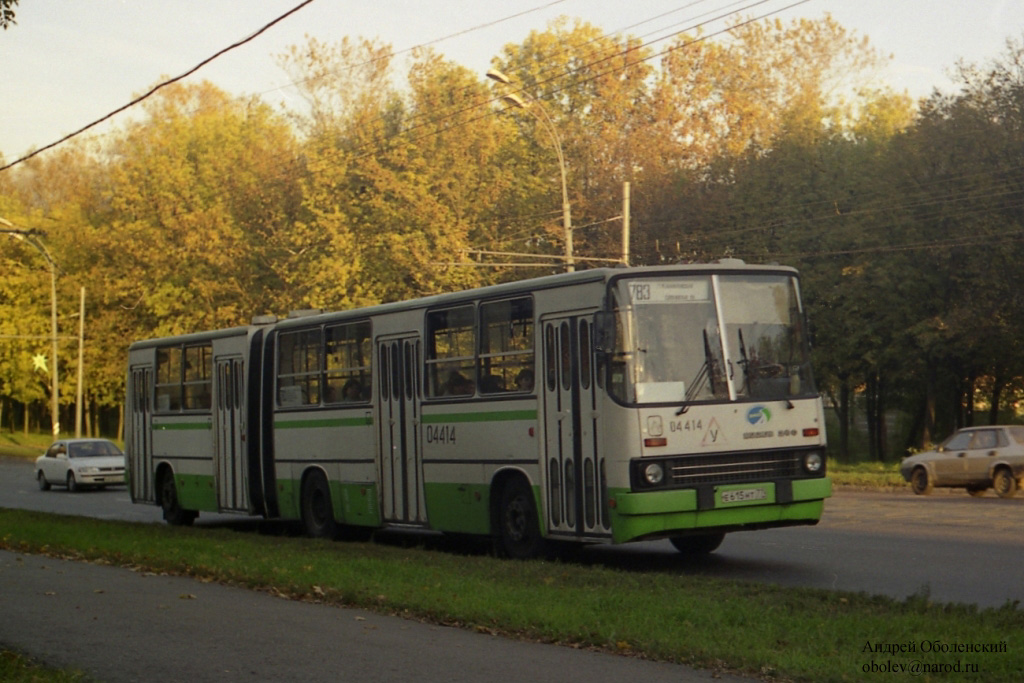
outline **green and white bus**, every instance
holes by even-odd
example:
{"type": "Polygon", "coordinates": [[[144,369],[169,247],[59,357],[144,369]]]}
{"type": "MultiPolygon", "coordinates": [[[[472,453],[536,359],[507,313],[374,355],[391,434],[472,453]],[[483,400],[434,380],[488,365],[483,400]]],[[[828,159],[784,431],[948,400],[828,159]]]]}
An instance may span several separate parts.
{"type": "Polygon", "coordinates": [[[262,317],[249,326],[136,342],[129,348],[127,457],[132,501],[160,505],[168,523],[190,524],[200,512],[229,512],[302,522],[308,535],[326,536],[385,528],[414,528],[493,537],[499,553],[517,558],[537,555],[548,542],[616,543],[667,538],[682,552],[711,552],[728,532],[817,523],[832,487],[825,471],[824,410],[813,380],[798,275],[792,268],[725,260],[714,264],[586,270],[355,310],[262,317]]]}

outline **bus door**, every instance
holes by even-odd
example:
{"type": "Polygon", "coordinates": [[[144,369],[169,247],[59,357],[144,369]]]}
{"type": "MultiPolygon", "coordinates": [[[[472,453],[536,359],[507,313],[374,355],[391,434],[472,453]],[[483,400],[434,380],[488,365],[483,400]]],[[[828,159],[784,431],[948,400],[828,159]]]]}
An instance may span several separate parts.
{"type": "Polygon", "coordinates": [[[590,316],[575,315],[542,319],[544,354],[543,386],[547,493],[548,527],[551,532],[580,535],[605,533],[601,523],[601,473],[596,440],[597,407],[595,389],[590,316]]]}
{"type": "Polygon", "coordinates": [[[129,459],[130,491],[132,502],[155,502],[152,460],[153,456],[151,427],[153,392],[153,369],[150,365],[131,368],[131,375],[130,436],[127,446],[129,459]]]}
{"type": "Polygon", "coordinates": [[[376,421],[379,431],[379,469],[384,520],[392,523],[421,524],[426,522],[425,502],[423,494],[422,455],[417,437],[420,415],[420,393],[421,341],[416,335],[394,339],[378,340],[379,415],[376,421]]]}
{"type": "Polygon", "coordinates": [[[241,356],[219,357],[215,360],[214,428],[215,438],[214,456],[216,463],[218,509],[249,511],[246,478],[247,469],[244,399],[244,362],[241,356]]]}

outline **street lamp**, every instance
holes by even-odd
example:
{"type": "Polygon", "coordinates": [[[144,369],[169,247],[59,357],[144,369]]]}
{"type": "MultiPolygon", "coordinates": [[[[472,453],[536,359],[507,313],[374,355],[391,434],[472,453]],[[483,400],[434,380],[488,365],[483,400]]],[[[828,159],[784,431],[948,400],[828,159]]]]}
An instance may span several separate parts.
{"type": "Polygon", "coordinates": [[[56,265],[45,246],[35,237],[37,231],[16,229],[10,221],[0,218],[0,223],[10,229],[0,230],[0,232],[9,234],[16,239],[27,242],[41,252],[49,264],[51,276],[51,416],[52,433],[55,440],[59,437],[59,391],[57,357],[58,351],[56,281],[56,265]]]}
{"type": "MultiPolygon", "coordinates": [[[[573,243],[570,205],[568,197],[566,168],[561,141],[554,123],[545,109],[538,100],[532,98],[527,100],[515,92],[502,96],[504,101],[531,114],[545,129],[553,141],[559,164],[561,176],[563,224],[565,252],[564,258],[567,272],[572,272],[576,269],[573,254],[573,243]]],[[[507,75],[496,69],[489,69],[485,75],[489,78],[506,85],[512,85],[512,81],[507,75]]]]}

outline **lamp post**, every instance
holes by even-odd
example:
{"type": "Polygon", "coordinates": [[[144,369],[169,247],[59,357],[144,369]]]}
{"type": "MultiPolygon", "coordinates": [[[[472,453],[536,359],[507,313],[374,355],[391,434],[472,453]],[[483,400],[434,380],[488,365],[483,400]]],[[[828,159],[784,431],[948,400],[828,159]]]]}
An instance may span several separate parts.
{"type": "Polygon", "coordinates": [[[35,237],[37,231],[16,229],[14,225],[6,219],[0,218],[0,224],[11,228],[0,231],[10,235],[14,238],[27,242],[40,251],[49,265],[51,276],[51,414],[52,436],[59,439],[59,399],[58,392],[59,388],[57,359],[58,351],[57,305],[56,292],[57,267],[45,246],[35,237]]]}
{"type": "MultiPolygon", "coordinates": [[[[559,164],[561,177],[564,242],[564,257],[567,272],[573,272],[575,268],[575,262],[573,254],[573,242],[570,205],[568,197],[566,168],[561,141],[554,123],[545,109],[538,100],[534,99],[527,100],[514,92],[503,96],[504,101],[531,114],[545,129],[553,141],[559,164]]],[[[506,85],[512,85],[512,81],[507,75],[496,69],[489,69],[485,75],[489,78],[506,85]]]]}

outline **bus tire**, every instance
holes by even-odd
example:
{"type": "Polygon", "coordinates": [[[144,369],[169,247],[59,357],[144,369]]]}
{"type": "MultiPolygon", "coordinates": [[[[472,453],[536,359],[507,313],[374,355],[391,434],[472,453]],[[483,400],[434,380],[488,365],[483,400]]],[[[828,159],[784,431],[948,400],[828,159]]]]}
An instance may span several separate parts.
{"type": "Polygon", "coordinates": [[[502,488],[498,512],[498,523],[497,546],[500,555],[514,559],[528,559],[536,557],[542,552],[545,543],[540,531],[539,520],[532,490],[522,478],[517,477],[506,482],[502,488]]]}
{"type": "Polygon", "coordinates": [[[175,526],[191,526],[199,514],[195,511],[183,509],[179,502],[173,473],[166,471],[160,481],[161,504],[164,520],[169,524],[175,526]]]}
{"type": "Polygon", "coordinates": [[[325,476],[319,469],[309,473],[303,481],[301,493],[301,513],[303,525],[306,534],[313,538],[335,538],[338,532],[338,526],[334,518],[329,485],[325,476]]]}
{"type": "Polygon", "coordinates": [[[705,534],[673,537],[669,540],[675,548],[681,553],[688,555],[704,555],[709,554],[718,548],[724,540],[725,533],[713,533],[705,534]]]}

